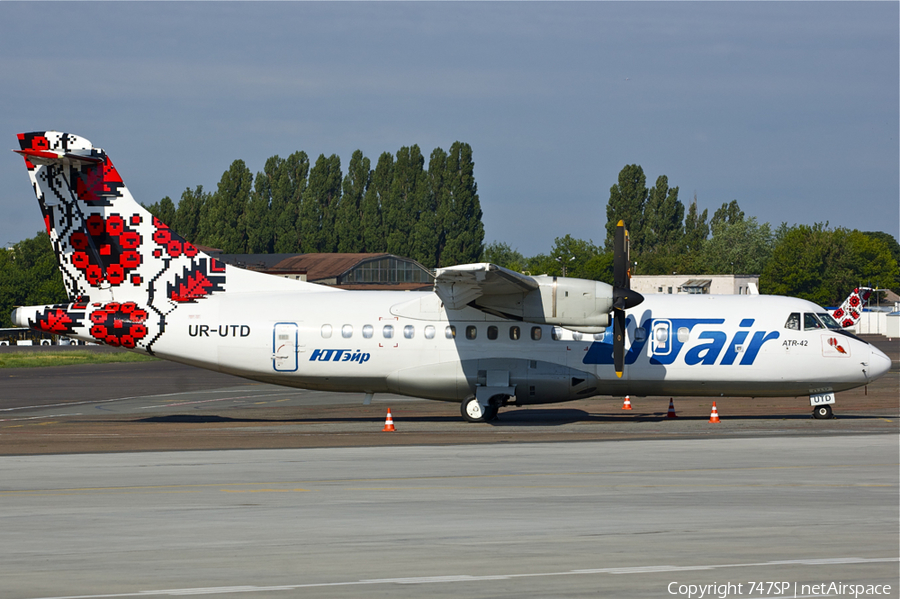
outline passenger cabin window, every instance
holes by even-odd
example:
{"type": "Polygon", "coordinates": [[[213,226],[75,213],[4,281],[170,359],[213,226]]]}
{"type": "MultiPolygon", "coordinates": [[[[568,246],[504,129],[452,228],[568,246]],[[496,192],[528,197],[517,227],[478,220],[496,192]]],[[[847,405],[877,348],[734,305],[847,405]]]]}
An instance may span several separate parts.
{"type": "Polygon", "coordinates": [[[477,327],[470,325],[466,327],[466,338],[470,340],[472,340],[476,339],[477,335],[477,327]]]}
{"type": "Polygon", "coordinates": [[[407,325],[405,326],[404,327],[404,337],[407,339],[413,339],[414,337],[415,331],[415,327],[412,325],[407,325]]]}
{"type": "Polygon", "coordinates": [[[426,339],[433,339],[435,336],[435,327],[431,325],[429,325],[425,327],[424,331],[424,335],[426,339]]]}
{"type": "Polygon", "coordinates": [[[562,328],[560,327],[552,327],[551,332],[551,338],[555,341],[560,341],[562,338],[562,328]]]}
{"type": "Polygon", "coordinates": [[[351,338],[353,334],[353,326],[349,324],[346,324],[342,326],[341,333],[343,338],[351,338]]]}
{"type": "Polygon", "coordinates": [[[541,327],[532,327],[531,332],[531,338],[536,341],[540,340],[542,336],[542,331],[541,327]]]}
{"type": "Polygon", "coordinates": [[[393,326],[391,325],[385,325],[383,328],[383,335],[385,339],[389,339],[393,337],[394,331],[393,326]]]}
{"type": "Polygon", "coordinates": [[[583,334],[579,332],[575,331],[576,332],[572,332],[572,336],[575,341],[581,341],[583,337],[583,334]]]}
{"type": "Polygon", "coordinates": [[[635,331],[635,342],[644,342],[646,339],[646,329],[642,327],[638,327],[635,331]]]}
{"type": "Polygon", "coordinates": [[[331,338],[333,330],[332,325],[326,324],[321,326],[321,336],[326,339],[331,338]]]}
{"type": "Polygon", "coordinates": [[[489,340],[496,340],[498,337],[498,327],[492,325],[488,327],[487,331],[487,335],[489,340]]]}
{"type": "Polygon", "coordinates": [[[362,329],[362,334],[364,338],[372,338],[374,331],[374,327],[371,325],[364,325],[362,329]]]}
{"type": "Polygon", "coordinates": [[[445,332],[445,337],[448,339],[454,339],[456,336],[456,330],[455,326],[451,325],[450,325],[446,327],[445,332]]]}
{"type": "Polygon", "coordinates": [[[601,341],[605,338],[605,333],[596,333],[594,334],[593,335],[593,339],[596,341],[601,341]]]}
{"type": "Polygon", "coordinates": [[[821,329],[825,328],[823,324],[819,321],[815,314],[811,313],[804,313],[803,317],[804,323],[804,329],[805,331],[821,329]]]}
{"type": "Polygon", "coordinates": [[[788,318],[785,324],[785,328],[791,330],[800,330],[800,313],[791,313],[788,318]]]}
{"type": "Polygon", "coordinates": [[[520,338],[520,328],[517,326],[511,326],[509,330],[509,338],[512,340],[519,340],[520,338]]]}
{"type": "Polygon", "coordinates": [[[680,327],[677,331],[676,335],[677,339],[680,343],[686,343],[690,338],[690,329],[686,327],[680,327]]]}

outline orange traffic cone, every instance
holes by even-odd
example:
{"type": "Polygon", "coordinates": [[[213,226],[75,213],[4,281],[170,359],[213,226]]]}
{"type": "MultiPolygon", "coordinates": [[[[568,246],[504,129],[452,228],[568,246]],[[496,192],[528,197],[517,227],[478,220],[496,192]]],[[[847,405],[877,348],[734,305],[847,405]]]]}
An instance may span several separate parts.
{"type": "Polygon", "coordinates": [[[714,400],[713,404],[709,422],[712,423],[719,423],[720,421],[717,411],[717,409],[715,401],[714,400]]]}
{"type": "Polygon", "coordinates": [[[393,422],[392,415],[390,409],[388,409],[384,427],[382,432],[395,432],[395,428],[393,422]]]}
{"type": "Polygon", "coordinates": [[[667,418],[677,418],[677,415],[674,408],[673,398],[670,398],[670,401],[667,414],[667,418]]]}
{"type": "Polygon", "coordinates": [[[632,406],[630,400],[630,396],[626,395],[623,406],[622,407],[623,410],[632,410],[632,406]]]}

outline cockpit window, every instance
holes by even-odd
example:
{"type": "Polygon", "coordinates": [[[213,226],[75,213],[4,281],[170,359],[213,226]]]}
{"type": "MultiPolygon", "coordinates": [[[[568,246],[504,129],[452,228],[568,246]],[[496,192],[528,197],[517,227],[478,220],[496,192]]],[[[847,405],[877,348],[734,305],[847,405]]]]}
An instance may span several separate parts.
{"type": "Polygon", "coordinates": [[[842,328],[834,319],[830,314],[826,313],[817,313],[817,317],[823,322],[828,329],[839,330],[842,328]]]}
{"type": "Polygon", "coordinates": [[[820,329],[824,329],[825,327],[823,323],[817,318],[815,314],[811,313],[804,313],[804,330],[806,331],[820,329]]]}
{"type": "Polygon", "coordinates": [[[800,313],[791,313],[788,318],[785,324],[785,329],[796,330],[800,330],[800,313]]]}

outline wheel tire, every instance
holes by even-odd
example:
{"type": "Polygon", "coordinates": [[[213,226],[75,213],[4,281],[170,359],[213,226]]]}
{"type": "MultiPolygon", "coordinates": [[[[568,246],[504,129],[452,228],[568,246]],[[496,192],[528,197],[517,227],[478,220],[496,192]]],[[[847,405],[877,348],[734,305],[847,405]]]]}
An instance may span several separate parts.
{"type": "Polygon", "coordinates": [[[833,413],[831,405],[825,404],[814,408],[813,413],[814,418],[819,419],[829,419],[833,417],[833,413]]]}
{"type": "Polygon", "coordinates": [[[476,398],[473,397],[462,401],[461,406],[461,416],[468,422],[485,422],[490,410],[490,406],[486,409],[479,404],[476,398]]]}

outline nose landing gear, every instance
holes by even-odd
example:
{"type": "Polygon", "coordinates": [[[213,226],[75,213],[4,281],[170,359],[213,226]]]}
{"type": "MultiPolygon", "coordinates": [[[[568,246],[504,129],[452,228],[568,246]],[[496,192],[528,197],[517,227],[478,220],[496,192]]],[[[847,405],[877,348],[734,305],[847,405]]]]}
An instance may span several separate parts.
{"type": "Polygon", "coordinates": [[[813,417],[817,419],[829,419],[833,418],[833,413],[831,405],[827,404],[823,404],[825,405],[820,405],[813,408],[813,417]]]}

